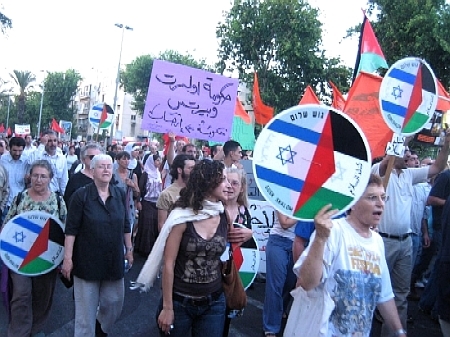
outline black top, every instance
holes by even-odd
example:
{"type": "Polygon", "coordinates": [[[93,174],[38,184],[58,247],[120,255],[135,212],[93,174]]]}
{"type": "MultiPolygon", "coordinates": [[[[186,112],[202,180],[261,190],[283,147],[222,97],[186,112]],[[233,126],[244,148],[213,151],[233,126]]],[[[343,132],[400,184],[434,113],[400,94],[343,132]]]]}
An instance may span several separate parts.
{"type": "MultiPolygon", "coordinates": [[[[450,170],[445,170],[439,174],[436,178],[435,182],[430,192],[429,196],[433,196],[445,200],[450,196],[450,170]]],[[[443,206],[432,206],[433,229],[437,230],[441,229],[441,221],[443,206]]]]}
{"type": "Polygon", "coordinates": [[[79,188],[72,196],[67,217],[65,234],[75,236],[75,240],[73,252],[73,275],[86,280],[117,280],[124,277],[124,233],[130,233],[131,229],[125,205],[125,194],[121,188],[109,184],[110,195],[104,204],[99,195],[96,186],[92,183],[83,188],[79,188]]]}
{"type": "Polygon", "coordinates": [[[64,200],[67,206],[68,205],[70,204],[70,199],[73,194],[77,189],[93,182],[93,180],[89,177],[84,174],[80,171],[70,177],[64,194],[64,200]]]}

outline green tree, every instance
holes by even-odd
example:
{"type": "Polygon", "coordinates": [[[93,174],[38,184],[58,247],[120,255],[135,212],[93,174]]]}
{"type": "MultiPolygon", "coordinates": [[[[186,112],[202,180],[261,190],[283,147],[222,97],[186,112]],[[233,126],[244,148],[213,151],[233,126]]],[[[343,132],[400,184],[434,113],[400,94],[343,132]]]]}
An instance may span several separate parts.
{"type": "Polygon", "coordinates": [[[43,111],[46,111],[46,114],[43,113],[42,121],[42,125],[47,125],[43,123],[51,122],[51,119],[54,118],[58,121],[63,120],[73,121],[73,99],[78,87],[78,83],[82,79],[79,73],[73,69],[69,69],[64,72],[49,72],[44,82],[44,107],[43,111]]]}
{"type": "Polygon", "coordinates": [[[449,69],[450,57],[450,5],[444,0],[368,0],[369,12],[376,14],[377,20],[373,24],[376,33],[387,62],[391,65],[400,59],[410,56],[420,57],[428,62],[445,87],[450,88],[450,74],[449,69]]]}
{"type": "Polygon", "coordinates": [[[132,106],[133,109],[141,114],[144,112],[145,105],[153,63],[153,60],[157,59],[169,61],[173,63],[181,64],[200,69],[211,70],[211,67],[207,65],[204,60],[195,60],[191,54],[181,54],[177,51],[169,50],[161,53],[156,57],[149,55],[143,55],[138,57],[129,64],[127,64],[125,70],[121,72],[121,81],[125,91],[133,95],[134,99],[132,106]]]}
{"type": "Polygon", "coordinates": [[[2,13],[0,11],[0,29],[3,34],[7,31],[5,30],[12,28],[12,23],[11,19],[2,13]]]}
{"type": "Polygon", "coordinates": [[[24,118],[25,112],[25,105],[26,95],[29,90],[32,86],[35,81],[35,75],[29,71],[25,71],[13,70],[13,72],[10,76],[16,84],[19,90],[18,102],[17,107],[17,113],[18,123],[22,125],[25,120],[24,118]]]}
{"type": "Polygon", "coordinates": [[[279,111],[297,104],[306,87],[310,85],[325,95],[326,87],[326,81],[331,80],[344,91],[349,87],[350,70],[342,65],[339,59],[328,60],[324,55],[324,51],[321,45],[322,24],[318,19],[318,10],[311,7],[305,0],[235,0],[233,6],[229,12],[225,13],[224,20],[219,25],[216,31],[217,36],[220,40],[218,68],[220,72],[237,70],[241,79],[252,87],[253,72],[257,70],[261,93],[264,101],[279,111]]]}

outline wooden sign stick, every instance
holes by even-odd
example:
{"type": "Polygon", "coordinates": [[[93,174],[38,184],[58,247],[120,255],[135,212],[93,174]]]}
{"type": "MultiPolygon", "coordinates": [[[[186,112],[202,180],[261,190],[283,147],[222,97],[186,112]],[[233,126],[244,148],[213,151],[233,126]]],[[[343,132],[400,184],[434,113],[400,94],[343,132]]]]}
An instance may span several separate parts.
{"type": "Polygon", "coordinates": [[[383,178],[383,185],[385,190],[387,190],[387,188],[390,176],[393,169],[394,164],[395,160],[395,156],[391,155],[389,155],[388,163],[387,168],[385,174],[383,178]]]}

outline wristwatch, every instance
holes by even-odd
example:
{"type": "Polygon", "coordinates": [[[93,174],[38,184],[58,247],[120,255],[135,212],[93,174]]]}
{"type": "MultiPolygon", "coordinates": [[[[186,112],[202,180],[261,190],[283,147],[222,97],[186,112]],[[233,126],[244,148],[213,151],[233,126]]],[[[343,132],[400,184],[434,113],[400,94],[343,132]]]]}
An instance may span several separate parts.
{"type": "Polygon", "coordinates": [[[402,329],[399,329],[395,331],[395,335],[393,336],[399,336],[403,334],[405,334],[406,336],[407,332],[405,329],[401,328],[402,329]]]}

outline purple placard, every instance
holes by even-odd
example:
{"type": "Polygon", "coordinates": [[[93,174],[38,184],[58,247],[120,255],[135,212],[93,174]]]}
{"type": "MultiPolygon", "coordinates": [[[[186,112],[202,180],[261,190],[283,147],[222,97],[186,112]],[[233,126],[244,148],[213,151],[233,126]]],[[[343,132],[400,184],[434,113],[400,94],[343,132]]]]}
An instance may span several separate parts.
{"type": "Polygon", "coordinates": [[[173,132],[177,135],[206,140],[214,140],[224,142],[230,139],[238,86],[238,79],[233,79],[206,71],[164,61],[154,60],[143,117],[142,128],[148,130],[160,133],[173,132]]]}

